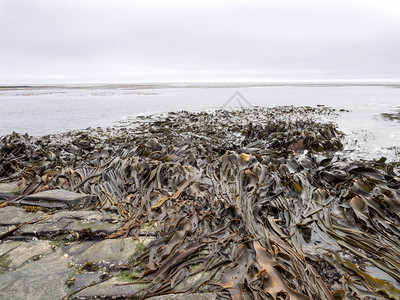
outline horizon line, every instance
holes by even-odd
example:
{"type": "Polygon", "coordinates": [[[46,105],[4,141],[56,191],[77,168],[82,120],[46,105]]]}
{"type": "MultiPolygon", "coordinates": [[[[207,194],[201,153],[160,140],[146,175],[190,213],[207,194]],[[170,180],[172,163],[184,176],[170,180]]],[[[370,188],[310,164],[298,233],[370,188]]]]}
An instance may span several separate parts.
{"type": "Polygon", "coordinates": [[[93,82],[89,81],[81,82],[64,82],[26,83],[0,83],[0,87],[29,87],[52,86],[81,85],[159,85],[166,84],[164,85],[181,84],[400,84],[400,79],[332,79],[328,80],[322,79],[311,79],[305,80],[288,79],[284,80],[256,80],[252,81],[248,80],[230,81],[226,80],[206,81],[200,80],[194,81],[119,81],[121,82],[113,81],[101,81],[93,82]]]}

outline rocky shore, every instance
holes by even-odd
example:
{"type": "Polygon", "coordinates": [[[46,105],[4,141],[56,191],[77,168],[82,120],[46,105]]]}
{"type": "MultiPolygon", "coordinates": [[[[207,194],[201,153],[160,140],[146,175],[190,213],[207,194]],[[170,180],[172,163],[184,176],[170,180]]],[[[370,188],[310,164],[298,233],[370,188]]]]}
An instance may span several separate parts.
{"type": "Polygon", "coordinates": [[[180,112],[136,118],[119,127],[90,129],[40,137],[33,137],[16,133],[3,137],[0,142],[0,299],[294,299],[400,299],[400,162],[386,162],[385,158],[369,161],[347,157],[343,152],[343,134],[332,124],[323,120],[337,111],[321,107],[294,107],[256,108],[252,110],[204,112],[180,112]]]}

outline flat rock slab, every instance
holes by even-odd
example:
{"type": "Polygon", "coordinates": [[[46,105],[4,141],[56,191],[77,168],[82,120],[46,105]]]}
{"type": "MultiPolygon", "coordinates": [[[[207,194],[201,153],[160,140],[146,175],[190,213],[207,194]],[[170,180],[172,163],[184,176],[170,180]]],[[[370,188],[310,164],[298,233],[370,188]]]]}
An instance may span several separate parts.
{"type": "Polygon", "coordinates": [[[111,224],[109,223],[76,221],[63,219],[56,223],[50,222],[40,222],[33,224],[28,224],[23,226],[15,233],[16,235],[27,236],[50,237],[62,234],[73,232],[79,232],[85,229],[90,229],[92,237],[90,238],[97,239],[103,237],[103,238],[119,229],[122,226],[119,224],[111,224]]]}
{"type": "Polygon", "coordinates": [[[96,238],[104,237],[118,230],[122,225],[122,218],[117,215],[98,211],[89,211],[84,210],[82,211],[64,211],[56,213],[45,219],[33,224],[27,224],[21,227],[14,235],[27,236],[52,236],[72,232],[80,232],[81,230],[90,228],[91,231],[96,238]]]}
{"type": "Polygon", "coordinates": [[[63,255],[60,247],[56,252],[52,252],[44,256],[39,260],[30,262],[19,269],[15,271],[0,274],[0,299],[11,299],[38,300],[36,299],[47,300],[62,299],[69,294],[69,289],[65,283],[69,276],[71,271],[68,267],[68,258],[63,255]]]}
{"type": "Polygon", "coordinates": [[[148,298],[148,300],[216,300],[217,298],[217,294],[213,293],[182,293],[180,294],[172,294],[157,296],[148,298]]]}
{"type": "Polygon", "coordinates": [[[15,229],[16,229],[17,226],[13,225],[9,225],[9,226],[7,225],[3,226],[5,225],[0,225],[0,235],[2,235],[15,229]]]}
{"type": "Polygon", "coordinates": [[[47,215],[43,212],[39,211],[35,213],[30,213],[26,212],[24,208],[12,206],[5,206],[7,207],[0,208],[0,226],[3,225],[19,225],[28,222],[34,221],[44,217],[47,215]]]}
{"type": "Polygon", "coordinates": [[[49,190],[30,195],[24,198],[20,202],[21,204],[30,205],[40,206],[50,208],[60,208],[79,209],[84,207],[90,202],[89,196],[84,194],[72,192],[65,190],[57,189],[55,190],[49,190]]]}
{"type": "Polygon", "coordinates": [[[9,183],[0,183],[0,196],[1,194],[8,195],[19,195],[21,191],[20,188],[19,184],[16,182],[13,182],[9,183]]]}
{"type": "Polygon", "coordinates": [[[89,229],[93,232],[98,234],[103,233],[106,235],[108,235],[118,230],[118,229],[123,226],[121,224],[104,222],[94,221],[74,221],[73,223],[69,224],[66,228],[67,230],[72,231],[80,231],[84,229],[89,229]]]}
{"type": "Polygon", "coordinates": [[[87,221],[99,221],[116,222],[121,221],[121,223],[124,219],[118,214],[105,211],[93,210],[81,210],[77,211],[64,211],[58,212],[51,216],[52,220],[57,221],[61,219],[73,219],[87,221]]]}
{"type": "Polygon", "coordinates": [[[20,267],[29,261],[35,258],[38,258],[43,255],[52,251],[52,246],[50,242],[51,241],[40,240],[36,241],[33,241],[29,243],[25,242],[16,242],[6,243],[4,246],[0,245],[0,252],[6,252],[3,254],[3,258],[6,263],[5,267],[8,269],[16,269],[20,267]],[[6,248],[2,250],[1,248],[6,248]]]}
{"type": "Polygon", "coordinates": [[[77,291],[90,285],[95,282],[96,283],[100,281],[104,273],[100,272],[91,272],[87,273],[83,273],[79,274],[79,273],[74,275],[74,280],[73,291],[77,291]]]}
{"type": "Polygon", "coordinates": [[[139,297],[143,292],[145,285],[141,284],[130,283],[125,281],[121,281],[114,277],[113,277],[108,280],[87,288],[78,293],[74,299],[104,299],[102,298],[111,299],[115,298],[117,299],[126,298],[133,297],[131,298],[139,297]]]}
{"type": "Polygon", "coordinates": [[[26,244],[26,242],[22,241],[5,241],[0,243],[0,256],[6,255],[5,254],[21,245],[26,244]]]}
{"type": "Polygon", "coordinates": [[[65,251],[67,255],[71,256],[75,256],[83,252],[93,245],[96,244],[96,241],[81,241],[83,242],[73,243],[71,244],[66,246],[66,250],[65,251]]]}
{"type": "MultiPolygon", "coordinates": [[[[139,237],[138,239],[130,238],[125,238],[123,244],[122,243],[123,239],[108,239],[100,241],[92,245],[78,254],[74,247],[70,247],[67,252],[76,254],[72,261],[76,264],[83,265],[89,261],[102,266],[111,266],[123,264],[127,264],[129,260],[136,252],[140,251],[140,248],[145,247],[149,244],[152,238],[139,237]],[[122,244],[124,248],[121,250],[122,244]]],[[[76,247],[81,247],[81,245],[76,245],[76,247]]]]}

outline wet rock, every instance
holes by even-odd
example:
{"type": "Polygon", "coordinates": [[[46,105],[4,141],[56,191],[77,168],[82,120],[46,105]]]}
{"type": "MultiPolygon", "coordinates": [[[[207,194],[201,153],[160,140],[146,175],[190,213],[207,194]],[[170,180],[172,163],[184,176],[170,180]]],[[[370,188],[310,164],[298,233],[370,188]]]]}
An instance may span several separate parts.
{"type": "Polygon", "coordinates": [[[15,229],[16,229],[17,226],[13,225],[9,225],[11,226],[0,226],[0,235],[2,235],[6,233],[15,229]]]}
{"type": "Polygon", "coordinates": [[[9,266],[12,262],[12,260],[10,257],[9,252],[10,252],[25,242],[19,242],[5,241],[7,242],[2,242],[0,245],[0,274],[4,273],[4,272],[8,271],[9,267],[9,266]]]}
{"type": "Polygon", "coordinates": [[[53,238],[54,236],[73,233],[76,239],[81,238],[80,233],[91,231],[89,237],[86,233],[84,239],[99,239],[107,236],[119,229],[122,225],[123,219],[115,213],[85,210],[77,211],[66,211],[58,212],[52,215],[47,215],[42,211],[38,211],[33,213],[29,213],[23,207],[8,206],[0,209],[0,234],[4,234],[22,224],[25,224],[7,238],[18,239],[16,238],[29,239],[33,237],[44,237],[53,238]]]}
{"type": "Polygon", "coordinates": [[[74,299],[85,299],[108,298],[116,298],[116,299],[132,297],[136,296],[136,297],[140,296],[143,292],[145,285],[140,283],[136,283],[123,281],[117,278],[113,277],[108,280],[87,288],[79,292],[74,299]]]}
{"type": "Polygon", "coordinates": [[[53,221],[57,221],[64,218],[80,220],[85,221],[109,221],[107,222],[123,221],[123,218],[118,215],[119,214],[104,211],[96,210],[80,210],[78,211],[63,211],[55,213],[52,217],[53,221]]]}
{"type": "Polygon", "coordinates": [[[6,255],[5,254],[21,245],[25,244],[25,242],[23,241],[5,241],[0,244],[0,256],[6,255]]]}
{"type": "Polygon", "coordinates": [[[17,270],[12,272],[8,272],[4,274],[0,274],[0,299],[15,299],[38,300],[36,299],[46,300],[61,299],[69,294],[69,289],[65,283],[70,273],[70,270],[67,265],[68,261],[67,257],[63,256],[60,248],[56,252],[52,252],[44,256],[39,261],[33,261],[17,270]]]}
{"type": "Polygon", "coordinates": [[[0,198],[2,194],[5,195],[19,195],[21,191],[20,192],[20,187],[18,183],[16,182],[12,182],[8,183],[0,183],[0,198]]]}
{"type": "Polygon", "coordinates": [[[91,230],[93,238],[105,237],[119,229],[123,225],[118,222],[122,219],[113,214],[104,215],[99,211],[63,211],[50,216],[50,217],[33,224],[26,224],[15,233],[24,236],[51,236],[73,232],[78,233],[84,230],[91,230]]]}
{"type": "Polygon", "coordinates": [[[31,222],[37,220],[47,215],[43,211],[39,211],[35,213],[30,213],[26,212],[24,208],[12,206],[5,206],[7,207],[0,208],[0,225],[17,225],[22,224],[26,222],[31,222]]]}
{"type": "Polygon", "coordinates": [[[213,293],[184,293],[182,294],[171,294],[158,296],[147,298],[150,300],[213,300],[217,299],[217,294],[213,293]]]}
{"type": "Polygon", "coordinates": [[[90,247],[96,243],[95,241],[82,241],[84,242],[77,243],[73,243],[67,246],[66,249],[66,254],[70,256],[75,256],[83,252],[90,247]]]}
{"type": "Polygon", "coordinates": [[[94,282],[99,282],[103,278],[105,274],[102,272],[89,272],[87,273],[75,274],[74,279],[73,290],[75,291],[79,290],[88,286],[94,282]]]}
{"type": "Polygon", "coordinates": [[[48,220],[43,220],[43,221],[35,223],[36,224],[28,224],[21,227],[14,235],[18,236],[25,236],[29,237],[34,236],[48,236],[48,237],[64,233],[64,228],[68,225],[70,221],[68,220],[61,220],[57,223],[49,222],[45,222],[48,220]]]}
{"type": "Polygon", "coordinates": [[[90,228],[93,232],[105,232],[103,233],[109,234],[115,231],[120,227],[121,227],[121,224],[117,223],[113,223],[94,221],[74,221],[74,222],[68,225],[67,228],[68,230],[79,231],[86,228],[90,228]]]}
{"type": "MultiPolygon", "coordinates": [[[[139,251],[141,247],[146,247],[151,240],[151,238],[140,237],[137,239],[132,238],[120,239],[111,239],[103,240],[92,245],[85,250],[78,254],[74,257],[73,262],[76,264],[84,265],[87,261],[91,261],[96,264],[106,266],[113,266],[123,264],[127,264],[129,260],[134,253],[139,251]],[[123,245],[123,249],[121,250],[122,245],[123,245]]],[[[75,250],[73,249],[68,250],[72,252],[75,250]]]]}
{"type": "Polygon", "coordinates": [[[52,249],[51,243],[48,241],[41,240],[39,241],[33,241],[28,243],[26,242],[17,242],[6,244],[9,250],[5,252],[8,262],[6,267],[9,269],[16,269],[20,267],[29,261],[33,259],[37,259],[41,256],[51,251],[52,249]]]}
{"type": "Polygon", "coordinates": [[[90,201],[89,196],[84,194],[72,192],[65,190],[58,189],[54,190],[49,190],[45,191],[35,194],[29,195],[19,202],[26,205],[35,205],[44,207],[49,208],[54,208],[63,209],[61,208],[77,209],[82,208],[88,205],[90,201]]]}

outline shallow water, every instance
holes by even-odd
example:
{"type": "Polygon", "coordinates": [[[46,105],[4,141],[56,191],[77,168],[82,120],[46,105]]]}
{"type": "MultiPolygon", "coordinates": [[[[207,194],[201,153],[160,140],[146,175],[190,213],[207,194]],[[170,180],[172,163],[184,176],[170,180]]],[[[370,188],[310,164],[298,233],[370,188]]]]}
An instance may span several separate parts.
{"type": "MultiPolygon", "coordinates": [[[[5,135],[15,131],[32,135],[43,135],[90,127],[110,126],[136,115],[181,110],[211,110],[220,108],[238,90],[253,106],[302,105],[326,105],[338,109],[339,115],[330,119],[339,125],[339,129],[346,133],[346,149],[350,152],[355,149],[354,154],[364,158],[378,158],[385,156],[392,160],[399,160],[400,134],[400,122],[381,119],[380,114],[395,112],[400,106],[400,89],[398,85],[339,85],[335,84],[313,85],[283,85],[279,84],[267,85],[201,85],[156,85],[140,86],[136,85],[116,86],[59,86],[12,88],[0,88],[0,135],[5,135]],[[339,112],[340,108],[351,112],[339,112]]],[[[240,106],[235,97],[228,106],[240,106]]],[[[241,104],[247,106],[242,98],[241,104]]]]}

